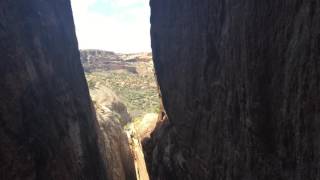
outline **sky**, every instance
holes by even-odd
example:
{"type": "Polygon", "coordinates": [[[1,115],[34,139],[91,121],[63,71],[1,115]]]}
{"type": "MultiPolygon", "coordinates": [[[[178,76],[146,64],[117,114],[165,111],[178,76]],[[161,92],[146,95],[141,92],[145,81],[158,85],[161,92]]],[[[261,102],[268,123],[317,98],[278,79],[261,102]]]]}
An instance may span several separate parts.
{"type": "Polygon", "coordinates": [[[150,15],[149,0],[71,0],[77,35],[80,50],[81,49],[96,49],[105,50],[123,53],[138,52],[151,52],[150,37],[150,15]]]}

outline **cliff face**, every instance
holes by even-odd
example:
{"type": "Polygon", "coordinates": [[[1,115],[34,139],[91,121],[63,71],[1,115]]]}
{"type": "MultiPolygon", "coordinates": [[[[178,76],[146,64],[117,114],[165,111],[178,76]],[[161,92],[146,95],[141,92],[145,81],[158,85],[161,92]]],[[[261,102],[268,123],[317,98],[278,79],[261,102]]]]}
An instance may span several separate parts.
{"type": "Polygon", "coordinates": [[[45,180],[106,179],[105,166],[100,155],[97,142],[97,124],[92,109],[87,86],[80,60],[76,39],[70,4],[69,0],[48,0],[44,1],[35,0],[0,1],[0,103],[0,179],[22,179],[26,180],[33,179],[45,180]]]}
{"type": "Polygon", "coordinates": [[[319,171],[320,167],[320,57],[319,43],[320,33],[320,2],[312,0],[257,1],[253,0],[223,0],[203,1],[151,0],[152,47],[156,71],[165,107],[169,120],[153,134],[151,151],[148,160],[150,176],[154,179],[240,179],[248,180],[291,179],[297,180],[320,179],[319,171]]]}
{"type": "Polygon", "coordinates": [[[137,179],[136,176],[134,160],[134,156],[130,149],[129,141],[126,133],[123,128],[127,123],[131,122],[131,118],[127,111],[125,106],[119,99],[111,90],[103,86],[93,90],[89,90],[97,112],[97,117],[99,125],[101,132],[99,139],[101,152],[104,156],[104,159],[107,165],[107,171],[108,179],[115,180],[133,180],[137,179]]]}

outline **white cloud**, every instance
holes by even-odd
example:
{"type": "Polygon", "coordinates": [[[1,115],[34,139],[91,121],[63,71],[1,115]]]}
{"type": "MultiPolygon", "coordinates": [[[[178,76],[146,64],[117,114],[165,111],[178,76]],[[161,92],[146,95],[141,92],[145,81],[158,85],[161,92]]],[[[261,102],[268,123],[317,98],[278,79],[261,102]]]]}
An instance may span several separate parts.
{"type": "Polygon", "coordinates": [[[94,5],[98,0],[72,0],[72,5],[76,27],[76,31],[80,49],[97,49],[108,50],[118,52],[134,52],[151,51],[150,45],[149,20],[149,9],[147,0],[102,0],[109,4],[118,9],[115,10],[121,10],[120,14],[115,12],[107,15],[90,10],[90,6],[94,5]],[[131,8],[129,7],[139,3],[146,3],[141,7],[131,8]]]}

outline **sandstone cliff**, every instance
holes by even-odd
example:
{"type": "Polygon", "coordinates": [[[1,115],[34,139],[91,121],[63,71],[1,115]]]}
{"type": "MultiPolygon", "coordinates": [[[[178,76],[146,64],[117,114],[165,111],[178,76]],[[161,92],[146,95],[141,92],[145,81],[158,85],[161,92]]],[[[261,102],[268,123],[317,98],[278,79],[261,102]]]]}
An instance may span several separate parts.
{"type": "Polygon", "coordinates": [[[153,145],[146,150],[152,154],[147,157],[151,179],[188,179],[268,180],[272,179],[291,180],[303,180],[320,179],[319,171],[320,167],[320,57],[320,2],[313,0],[224,0],[202,1],[186,0],[182,1],[172,0],[151,0],[151,29],[153,57],[164,104],[169,120],[153,134],[153,145]]]}
{"type": "Polygon", "coordinates": [[[69,0],[30,0],[26,1],[18,0],[16,1],[0,1],[0,103],[0,179],[7,180],[102,180],[107,179],[105,166],[98,148],[97,135],[97,124],[92,109],[87,86],[80,60],[76,39],[70,4],[69,0]]]}
{"type": "Polygon", "coordinates": [[[101,152],[104,156],[104,159],[107,165],[107,170],[108,178],[112,180],[135,180],[136,178],[134,159],[134,156],[130,148],[128,139],[127,134],[124,130],[124,126],[128,123],[131,122],[131,118],[127,111],[125,106],[111,90],[107,88],[102,86],[102,87],[90,91],[91,96],[94,103],[101,132],[99,140],[100,140],[100,144],[101,152]]]}

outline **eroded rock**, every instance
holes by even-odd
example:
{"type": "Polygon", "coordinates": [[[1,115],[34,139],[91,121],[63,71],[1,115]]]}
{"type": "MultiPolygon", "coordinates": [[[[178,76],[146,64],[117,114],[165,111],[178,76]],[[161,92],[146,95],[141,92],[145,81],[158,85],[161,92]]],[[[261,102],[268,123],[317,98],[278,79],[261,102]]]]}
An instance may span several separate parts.
{"type": "Polygon", "coordinates": [[[32,180],[36,179],[43,180],[107,180],[105,166],[98,148],[97,135],[97,123],[91,106],[91,102],[82,67],[75,35],[71,9],[69,0],[49,0],[43,1],[37,0],[19,1],[0,1],[0,103],[0,179],[7,180],[32,180]]]}
{"type": "Polygon", "coordinates": [[[134,160],[134,156],[130,148],[129,141],[127,134],[124,130],[124,126],[128,123],[131,122],[131,118],[127,111],[125,106],[111,90],[103,86],[96,89],[89,90],[94,103],[101,132],[99,140],[100,140],[101,153],[104,155],[104,159],[107,165],[107,170],[108,178],[114,180],[136,180],[136,174],[134,160]]]}
{"type": "Polygon", "coordinates": [[[157,124],[158,120],[158,114],[156,113],[149,113],[145,115],[144,116],[140,122],[135,123],[135,128],[137,133],[136,133],[139,139],[142,141],[146,138],[150,138],[151,133],[153,132],[157,124]]]}
{"type": "Polygon", "coordinates": [[[186,0],[182,1],[172,0],[151,0],[152,46],[156,72],[162,95],[164,104],[169,120],[154,133],[151,146],[146,149],[152,153],[147,156],[151,179],[192,179],[267,180],[271,179],[302,180],[320,179],[319,171],[320,153],[320,118],[320,85],[319,41],[320,33],[320,2],[309,0],[260,1],[250,0],[225,0],[203,1],[186,0]]]}

